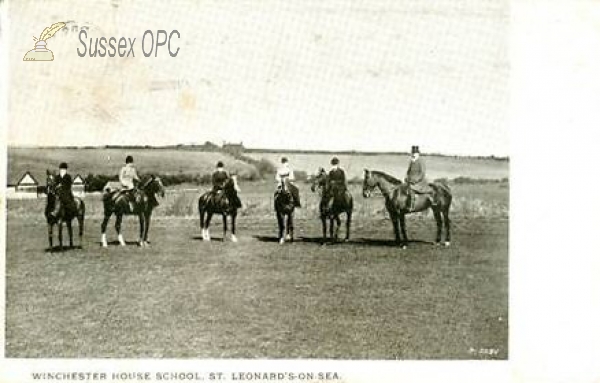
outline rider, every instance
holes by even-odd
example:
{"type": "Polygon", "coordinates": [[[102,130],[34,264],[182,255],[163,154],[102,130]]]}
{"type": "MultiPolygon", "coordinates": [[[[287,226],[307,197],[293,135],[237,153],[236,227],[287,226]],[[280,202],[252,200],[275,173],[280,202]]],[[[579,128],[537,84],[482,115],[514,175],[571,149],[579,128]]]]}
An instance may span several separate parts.
{"type": "Polygon", "coordinates": [[[282,186],[282,181],[287,180],[287,184],[292,195],[294,202],[295,207],[301,208],[299,192],[298,187],[293,183],[295,179],[293,170],[290,168],[288,160],[286,157],[281,157],[281,166],[277,171],[275,177],[277,183],[278,191],[282,186]]]}
{"type": "Polygon", "coordinates": [[[135,211],[134,210],[134,193],[136,185],[140,180],[138,176],[137,171],[133,164],[133,158],[131,155],[127,155],[125,162],[125,166],[121,168],[119,175],[119,180],[123,188],[125,194],[127,198],[131,212],[135,211]]]}
{"type": "MultiPolygon", "coordinates": [[[[214,197],[219,191],[223,191],[226,183],[230,178],[229,174],[225,171],[224,167],[224,163],[222,161],[218,161],[216,165],[216,169],[212,175],[212,184],[213,186],[212,193],[214,197]]],[[[242,207],[240,199],[236,192],[233,202],[237,208],[241,208],[242,207]]]]}
{"type": "Polygon", "coordinates": [[[329,196],[333,195],[333,190],[339,190],[343,192],[347,191],[347,187],[345,171],[339,165],[340,161],[337,157],[333,157],[330,162],[332,167],[329,172],[329,189],[328,194],[329,196]]]}
{"type": "Polygon", "coordinates": [[[432,189],[426,179],[426,169],[424,159],[420,157],[419,146],[412,146],[411,152],[411,156],[406,175],[406,181],[410,187],[408,189],[410,198],[407,201],[407,209],[411,210],[411,201],[415,201],[415,193],[420,194],[426,194],[433,206],[437,205],[437,202],[433,196],[432,189]]]}
{"type": "MultiPolygon", "coordinates": [[[[74,197],[72,191],[72,187],[73,181],[71,176],[67,172],[68,167],[67,163],[63,162],[59,164],[59,173],[57,177],[56,184],[57,192],[60,203],[61,203],[66,211],[73,208],[74,202],[74,197]]],[[[55,209],[53,212],[53,216],[57,216],[59,212],[59,204],[56,204],[55,209]]]]}

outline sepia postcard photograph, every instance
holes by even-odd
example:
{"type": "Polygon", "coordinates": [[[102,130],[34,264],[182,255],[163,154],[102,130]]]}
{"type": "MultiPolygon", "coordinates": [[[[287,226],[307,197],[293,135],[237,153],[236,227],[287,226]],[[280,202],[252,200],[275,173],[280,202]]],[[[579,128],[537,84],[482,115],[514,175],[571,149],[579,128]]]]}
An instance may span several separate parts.
{"type": "Polygon", "coordinates": [[[26,0],[0,1],[4,95],[3,136],[6,160],[3,194],[4,306],[3,361],[20,366],[19,381],[219,381],[338,382],[363,381],[364,376],[345,373],[366,362],[364,371],[384,363],[441,362],[503,370],[511,357],[511,216],[512,150],[509,144],[511,117],[511,5],[509,0],[246,1],[26,0]],[[185,364],[157,370],[166,360],[185,364]],[[23,371],[23,359],[34,366],[23,371]]]}

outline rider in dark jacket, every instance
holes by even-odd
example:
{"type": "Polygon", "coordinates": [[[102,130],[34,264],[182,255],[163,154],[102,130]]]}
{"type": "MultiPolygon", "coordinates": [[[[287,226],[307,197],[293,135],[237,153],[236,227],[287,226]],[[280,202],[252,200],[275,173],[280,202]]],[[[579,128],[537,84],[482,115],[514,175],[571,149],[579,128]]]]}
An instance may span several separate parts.
{"type": "MultiPolygon", "coordinates": [[[[224,187],[226,183],[230,178],[229,174],[225,171],[223,162],[219,161],[217,164],[217,168],[215,172],[213,172],[212,177],[212,183],[213,187],[212,191],[214,196],[220,191],[224,190],[224,187]]],[[[239,208],[243,207],[241,201],[236,191],[232,196],[232,200],[230,202],[234,204],[235,207],[239,208]]]]}
{"type": "Polygon", "coordinates": [[[327,194],[328,200],[333,197],[334,194],[338,193],[342,193],[346,191],[347,187],[345,171],[339,166],[339,160],[337,157],[333,157],[330,163],[331,163],[332,167],[329,172],[328,176],[329,180],[329,184],[326,189],[327,189],[327,194]]]}
{"type": "Polygon", "coordinates": [[[57,216],[59,213],[60,206],[61,204],[66,211],[74,211],[74,197],[72,191],[72,187],[73,181],[71,175],[67,174],[68,165],[64,162],[59,165],[59,173],[56,180],[56,187],[57,193],[60,203],[56,205],[52,215],[57,216]]]}

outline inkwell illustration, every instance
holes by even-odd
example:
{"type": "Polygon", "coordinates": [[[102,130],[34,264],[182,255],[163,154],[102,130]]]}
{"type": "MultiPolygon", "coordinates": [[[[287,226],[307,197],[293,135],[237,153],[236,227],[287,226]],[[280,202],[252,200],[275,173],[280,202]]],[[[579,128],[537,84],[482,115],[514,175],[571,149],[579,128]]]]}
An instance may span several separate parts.
{"type": "Polygon", "coordinates": [[[44,29],[39,38],[39,39],[34,36],[35,48],[27,52],[22,61],[53,61],[54,57],[52,51],[46,48],[46,41],[52,37],[60,30],[67,25],[63,22],[57,22],[48,27],[44,29]]]}

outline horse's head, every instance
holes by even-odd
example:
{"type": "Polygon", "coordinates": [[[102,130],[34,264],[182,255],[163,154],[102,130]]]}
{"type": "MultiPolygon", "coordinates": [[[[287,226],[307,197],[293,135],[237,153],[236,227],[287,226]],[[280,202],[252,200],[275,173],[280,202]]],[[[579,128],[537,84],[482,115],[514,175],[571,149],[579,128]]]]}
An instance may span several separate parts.
{"type": "Polygon", "coordinates": [[[364,169],[363,190],[363,197],[365,198],[369,198],[377,185],[377,182],[373,175],[371,171],[367,169],[364,169]]]}
{"type": "Polygon", "coordinates": [[[57,175],[49,170],[47,170],[46,187],[46,194],[48,194],[48,196],[52,196],[56,195],[57,183],[57,175]]]}
{"type": "Polygon", "coordinates": [[[234,192],[238,193],[242,191],[241,190],[238,184],[237,178],[238,178],[237,174],[233,173],[226,182],[223,187],[226,192],[229,193],[234,192]]]}
{"type": "Polygon", "coordinates": [[[165,194],[165,189],[161,179],[157,176],[151,175],[148,179],[143,182],[141,188],[143,190],[148,194],[155,196],[159,195],[162,199],[165,194]]]}
{"type": "Polygon", "coordinates": [[[312,192],[315,192],[318,188],[322,190],[326,186],[327,180],[327,174],[324,168],[320,167],[315,175],[312,180],[311,189],[312,192]]]}

